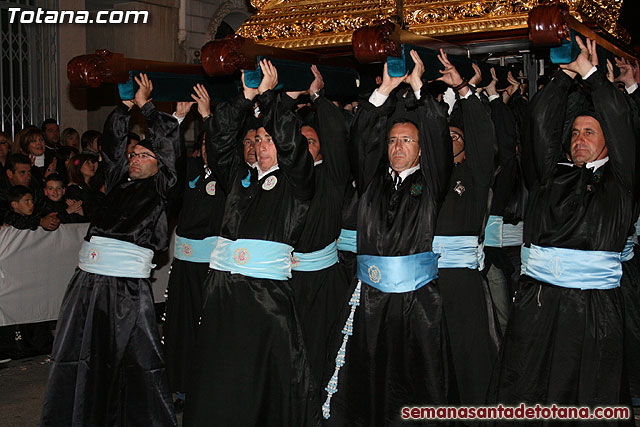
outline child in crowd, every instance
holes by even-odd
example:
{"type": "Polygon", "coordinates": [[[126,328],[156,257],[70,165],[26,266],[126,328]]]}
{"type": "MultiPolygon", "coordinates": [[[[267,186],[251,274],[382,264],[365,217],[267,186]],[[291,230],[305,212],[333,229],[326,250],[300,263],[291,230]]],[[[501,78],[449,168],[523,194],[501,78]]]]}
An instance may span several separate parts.
{"type": "Polygon", "coordinates": [[[62,176],[54,173],[48,176],[45,180],[44,192],[45,198],[44,206],[41,213],[42,215],[46,215],[52,212],[56,212],[61,223],[67,223],[90,222],[85,218],[82,206],[83,202],[80,200],[65,199],[66,188],[62,176]]]}
{"type": "Polygon", "coordinates": [[[34,214],[33,192],[28,188],[21,185],[17,185],[9,188],[7,197],[10,207],[4,218],[4,223],[19,229],[27,229],[36,230],[40,223],[40,217],[34,214]]]}

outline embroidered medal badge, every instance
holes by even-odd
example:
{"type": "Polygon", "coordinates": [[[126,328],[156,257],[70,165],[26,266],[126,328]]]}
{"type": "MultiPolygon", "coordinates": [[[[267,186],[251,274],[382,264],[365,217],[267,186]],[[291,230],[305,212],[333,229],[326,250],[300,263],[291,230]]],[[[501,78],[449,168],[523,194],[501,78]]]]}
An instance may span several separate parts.
{"type": "Polygon", "coordinates": [[[208,183],[205,188],[207,194],[213,196],[216,194],[216,181],[212,181],[208,183]]]}
{"type": "Polygon", "coordinates": [[[277,182],[277,177],[276,177],[272,175],[265,180],[262,186],[263,189],[268,191],[272,189],[276,186],[277,182]]]}

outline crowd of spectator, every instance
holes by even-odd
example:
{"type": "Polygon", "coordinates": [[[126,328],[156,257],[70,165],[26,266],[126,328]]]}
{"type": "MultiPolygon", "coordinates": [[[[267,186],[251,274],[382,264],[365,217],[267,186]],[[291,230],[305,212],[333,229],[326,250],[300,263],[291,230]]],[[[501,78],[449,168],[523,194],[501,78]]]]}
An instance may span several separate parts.
{"type": "MultiPolygon", "coordinates": [[[[56,119],[46,119],[40,127],[28,126],[16,133],[14,139],[7,132],[0,132],[0,228],[11,227],[22,230],[36,230],[40,228],[52,232],[65,223],[89,223],[100,210],[104,196],[104,170],[101,160],[100,131],[88,130],[81,135],[76,129],[66,128],[61,132],[56,119]]],[[[56,322],[40,322],[0,327],[0,364],[19,358],[50,353],[53,340],[52,330],[56,322]]],[[[136,133],[130,133],[127,153],[142,140],[136,133]]]]}
{"type": "MultiPolygon", "coordinates": [[[[0,226],[12,226],[18,229],[35,230],[40,227],[50,231],[56,230],[61,223],[76,223],[89,222],[99,209],[104,195],[104,174],[101,166],[100,141],[101,132],[89,130],[80,135],[78,131],[72,128],[65,128],[61,134],[59,124],[53,119],[46,119],[40,127],[28,126],[16,133],[14,138],[4,132],[0,132],[0,226]]],[[[133,145],[141,139],[132,133],[130,139],[133,145]]]]}

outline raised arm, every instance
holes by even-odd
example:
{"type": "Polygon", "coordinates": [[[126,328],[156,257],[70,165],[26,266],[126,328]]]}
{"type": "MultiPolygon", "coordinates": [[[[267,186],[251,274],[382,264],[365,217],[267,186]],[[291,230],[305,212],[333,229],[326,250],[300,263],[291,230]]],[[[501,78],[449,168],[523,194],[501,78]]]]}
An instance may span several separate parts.
{"type": "Polygon", "coordinates": [[[563,127],[567,105],[568,93],[573,81],[571,77],[563,71],[559,71],[556,75],[531,101],[529,108],[528,133],[523,140],[523,146],[522,163],[532,166],[523,169],[527,175],[527,181],[531,186],[534,182],[543,183],[553,176],[562,153],[563,127]]]}
{"type": "Polygon", "coordinates": [[[153,150],[156,155],[158,162],[157,189],[160,194],[166,196],[168,192],[177,182],[176,162],[177,156],[180,152],[180,138],[179,125],[177,120],[169,114],[158,111],[151,102],[147,102],[141,109],[142,114],[146,117],[148,127],[152,133],[152,142],[153,150]]]}
{"type": "Polygon", "coordinates": [[[180,138],[179,123],[176,118],[168,114],[158,111],[151,102],[150,95],[153,89],[153,84],[146,74],[141,74],[134,78],[139,87],[135,95],[135,103],[140,109],[147,122],[147,127],[150,132],[151,143],[158,162],[158,173],[155,180],[158,193],[166,197],[169,191],[177,183],[176,160],[180,152],[180,138]]]}
{"type": "Polygon", "coordinates": [[[386,62],[383,69],[383,82],[368,98],[359,99],[359,110],[356,115],[350,131],[350,138],[356,153],[357,175],[357,184],[358,192],[362,194],[382,164],[387,161],[386,153],[387,151],[388,121],[395,109],[395,97],[389,95],[405,80],[406,76],[393,78],[388,75],[386,62]]]}
{"type": "Polygon", "coordinates": [[[496,138],[498,149],[498,163],[501,167],[511,162],[516,158],[516,148],[518,140],[518,128],[514,113],[504,102],[502,97],[498,97],[490,101],[491,117],[495,130],[496,138]]]}
{"type": "MultiPolygon", "coordinates": [[[[447,62],[446,57],[442,57],[445,67],[443,74],[451,74],[450,84],[456,85],[456,80],[460,82],[454,87],[464,86],[458,89],[461,98],[459,102],[464,126],[465,153],[466,161],[476,183],[488,186],[492,183],[495,170],[495,156],[497,149],[496,135],[493,123],[491,119],[491,110],[486,108],[482,102],[463,82],[454,66],[447,62]]],[[[485,89],[490,96],[498,97],[495,87],[497,79],[492,68],[492,81],[485,89]]]]}
{"type": "Polygon", "coordinates": [[[277,69],[268,61],[264,61],[260,64],[264,74],[263,83],[259,89],[260,93],[258,100],[263,116],[264,127],[272,138],[277,151],[278,165],[294,189],[295,197],[300,200],[309,200],[313,197],[315,189],[313,160],[308,148],[308,141],[301,132],[301,121],[293,111],[294,99],[289,94],[281,93],[277,94],[272,90],[277,83],[277,69]]]}
{"type": "Polygon", "coordinates": [[[130,116],[130,110],[133,105],[133,101],[125,101],[117,106],[107,118],[100,140],[102,148],[102,160],[105,167],[105,189],[107,193],[124,177],[128,175],[128,159],[126,159],[126,148],[128,143],[128,139],[130,116]]]}
{"type": "MultiPolygon", "coordinates": [[[[425,86],[421,86],[419,105],[420,144],[422,152],[420,163],[428,185],[432,188],[434,196],[441,200],[445,197],[453,164],[453,158],[452,145],[447,122],[447,109],[438,103],[428,91],[425,86]]],[[[446,71],[452,69],[446,64],[443,76],[438,79],[457,88],[460,82],[452,81],[447,77],[453,77],[446,71]]],[[[446,55],[442,50],[439,57],[446,62],[446,55]]],[[[466,95],[468,88],[457,89],[466,95]]],[[[417,89],[412,85],[415,94],[417,89]]],[[[413,58],[415,62],[419,58],[413,58]]]]}
{"type": "Polygon", "coordinates": [[[320,150],[322,154],[324,166],[328,172],[328,176],[338,185],[344,185],[350,177],[350,167],[347,142],[347,130],[342,111],[335,105],[325,97],[318,94],[324,85],[322,77],[316,67],[312,65],[312,71],[315,77],[309,89],[309,93],[312,99],[312,108],[315,114],[314,126],[320,140],[320,150]]]}
{"type": "Polygon", "coordinates": [[[453,158],[452,145],[446,115],[446,111],[431,95],[427,90],[422,90],[419,109],[420,141],[421,152],[420,165],[428,185],[432,188],[434,196],[440,200],[444,199],[448,188],[449,180],[453,166],[453,158]]]}
{"type": "Polygon", "coordinates": [[[496,177],[494,187],[494,195],[500,195],[500,197],[494,197],[492,204],[492,211],[495,206],[498,212],[502,212],[509,196],[513,193],[514,186],[518,183],[517,176],[518,172],[517,155],[516,149],[518,141],[518,128],[513,111],[504,102],[502,97],[494,97],[490,95],[492,99],[490,100],[491,117],[495,130],[498,149],[498,165],[500,169],[499,173],[496,177]]]}
{"type": "Polygon", "coordinates": [[[497,140],[493,122],[491,118],[491,111],[475,96],[473,95],[465,99],[460,100],[465,130],[465,140],[466,162],[469,162],[469,166],[476,182],[485,185],[490,185],[493,179],[496,166],[495,161],[497,150],[497,140]]]}
{"type": "Polygon", "coordinates": [[[602,119],[601,126],[603,130],[608,153],[615,175],[630,192],[635,188],[636,142],[631,106],[624,94],[608,81],[603,71],[596,71],[584,81],[591,89],[592,97],[595,110],[602,119]]]}
{"type": "Polygon", "coordinates": [[[198,104],[198,110],[204,120],[205,137],[205,147],[207,155],[207,162],[210,168],[214,170],[222,188],[229,192],[234,178],[236,169],[241,162],[237,152],[237,146],[246,116],[251,109],[254,93],[248,95],[245,87],[245,93],[231,100],[217,105],[212,115],[210,108],[210,99],[205,87],[199,84],[193,88],[196,94],[192,96],[198,104]]]}

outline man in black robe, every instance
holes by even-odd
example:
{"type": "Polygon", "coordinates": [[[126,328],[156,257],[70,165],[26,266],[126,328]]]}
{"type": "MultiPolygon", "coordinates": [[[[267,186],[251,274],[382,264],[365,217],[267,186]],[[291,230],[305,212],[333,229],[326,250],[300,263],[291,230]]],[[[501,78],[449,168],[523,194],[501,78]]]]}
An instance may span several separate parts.
{"type": "MultiPolygon", "coordinates": [[[[449,130],[453,152],[453,169],[449,181],[445,200],[440,209],[433,242],[433,251],[439,255],[439,284],[447,326],[460,403],[464,405],[485,403],[491,372],[498,351],[499,335],[493,314],[493,306],[487,284],[480,272],[482,255],[481,241],[491,196],[490,190],[493,180],[495,169],[496,138],[490,112],[449,61],[445,53],[441,52],[439,59],[445,68],[441,80],[457,90],[458,99],[449,120],[449,130]]],[[[495,92],[496,79],[486,88],[490,96],[498,96],[495,92]]],[[[493,98],[491,102],[502,102],[493,98]]]]}
{"type": "Polygon", "coordinates": [[[207,135],[207,157],[228,197],[219,238],[211,257],[210,271],[205,283],[205,294],[202,318],[197,337],[192,386],[187,389],[184,419],[184,426],[225,425],[298,426],[319,425],[319,406],[314,399],[313,384],[291,283],[291,253],[301,234],[314,190],[313,162],[306,139],[300,131],[300,121],[292,110],[295,100],[284,93],[276,94],[272,89],[277,85],[277,72],[270,62],[262,60],[260,67],[264,75],[258,90],[245,87],[243,95],[217,106],[211,118],[209,111],[209,96],[201,86],[196,89],[199,111],[206,119],[204,124],[207,135]],[[256,95],[262,114],[262,126],[257,129],[255,147],[258,167],[252,168],[236,154],[246,116],[251,113],[256,95]]]}
{"type": "Polygon", "coordinates": [[[495,378],[497,402],[514,404],[529,403],[587,406],[615,405],[620,403],[623,378],[623,306],[619,283],[622,272],[619,259],[633,219],[636,185],[636,144],[630,107],[625,97],[590,61],[596,47],[587,40],[588,49],[578,37],[581,52],[575,61],[565,65],[531,102],[529,132],[523,148],[523,162],[532,165],[526,171],[530,194],[525,220],[525,245],[530,247],[525,273],[521,278],[502,348],[501,364],[495,378]],[[578,114],[571,126],[570,163],[563,155],[563,128],[569,92],[578,73],[591,92],[592,109],[578,114]]]}
{"type": "Polygon", "coordinates": [[[500,99],[492,99],[490,103],[492,120],[494,124],[498,146],[498,162],[499,170],[495,178],[492,201],[486,226],[484,243],[485,265],[484,273],[489,284],[496,314],[502,333],[505,331],[513,295],[520,276],[521,265],[520,260],[521,247],[523,242],[524,214],[527,193],[524,184],[518,149],[521,128],[518,124],[513,109],[505,103],[504,99],[511,93],[518,93],[520,84],[509,73],[509,80],[512,84],[500,99]]]}
{"type": "MultiPolygon", "coordinates": [[[[203,139],[197,141],[201,146],[201,156],[187,158],[181,211],[178,220],[174,244],[174,259],[171,266],[169,281],[165,295],[166,299],[166,307],[163,330],[163,339],[170,390],[179,394],[176,403],[176,410],[180,409],[184,402],[184,392],[194,357],[196,332],[203,300],[203,292],[202,287],[208,272],[210,255],[214,248],[220,231],[226,198],[223,188],[219,185],[215,169],[209,167],[203,139]]],[[[186,115],[192,103],[179,103],[176,115],[180,121],[186,115]]]]}
{"type": "Polygon", "coordinates": [[[323,415],[328,425],[368,426],[373,425],[407,425],[401,417],[401,407],[412,404],[429,405],[445,404],[448,400],[448,372],[447,341],[443,321],[442,301],[437,280],[437,257],[431,250],[438,210],[445,196],[452,165],[452,148],[447,125],[446,113],[423,87],[421,78],[425,68],[416,52],[410,53],[416,65],[411,75],[391,79],[385,65],[382,84],[368,99],[362,101],[351,132],[358,150],[358,189],[361,195],[357,221],[358,279],[350,303],[349,316],[342,332],[335,368],[326,388],[328,395],[323,407],[323,415]],[[412,86],[410,91],[394,91],[405,80],[412,86]]]}
{"type": "Polygon", "coordinates": [[[309,150],[314,160],[315,180],[315,191],[301,236],[294,248],[292,271],[292,283],[296,307],[302,326],[306,348],[309,356],[315,383],[320,385],[331,330],[341,313],[341,306],[348,291],[348,283],[342,267],[338,265],[337,239],[340,234],[343,198],[350,170],[347,152],[347,132],[341,111],[330,101],[320,94],[325,82],[317,69],[314,65],[312,71],[315,77],[308,91],[312,104],[312,111],[310,117],[306,117],[300,132],[307,138],[309,150]]]}
{"type": "MultiPolygon", "coordinates": [[[[625,249],[622,253],[622,261],[623,274],[620,286],[625,308],[624,348],[625,354],[625,368],[628,379],[632,404],[636,407],[640,406],[640,256],[638,256],[638,235],[640,231],[640,220],[635,223],[635,227],[631,228],[625,249]]],[[[625,86],[625,91],[633,111],[636,134],[636,142],[640,142],[640,93],[637,78],[640,78],[640,70],[636,61],[635,67],[625,60],[616,58],[616,64],[620,70],[620,74],[615,78],[615,82],[622,82],[625,86]]],[[[635,207],[634,219],[640,212],[640,202],[635,207]]],[[[613,68],[609,62],[610,68],[610,80],[613,80],[613,68]]],[[[640,155],[640,151],[637,151],[636,155],[640,155]]],[[[637,192],[640,188],[636,188],[637,192]]]]}
{"type": "Polygon", "coordinates": [[[179,148],[179,124],[172,116],[159,112],[148,100],[153,86],[144,74],[135,80],[141,88],[135,94],[135,102],[147,120],[152,135],[136,146],[127,158],[125,154],[128,141],[130,111],[134,101],[124,101],[108,116],[102,138],[103,160],[107,166],[105,203],[92,221],[79,254],[79,266],[72,277],[61,306],[42,416],[42,426],[100,425],[119,426],[131,425],[162,426],[177,426],[166,377],[149,278],[153,253],[168,247],[168,227],[165,210],[167,192],[176,183],[175,156],[179,148]]]}

